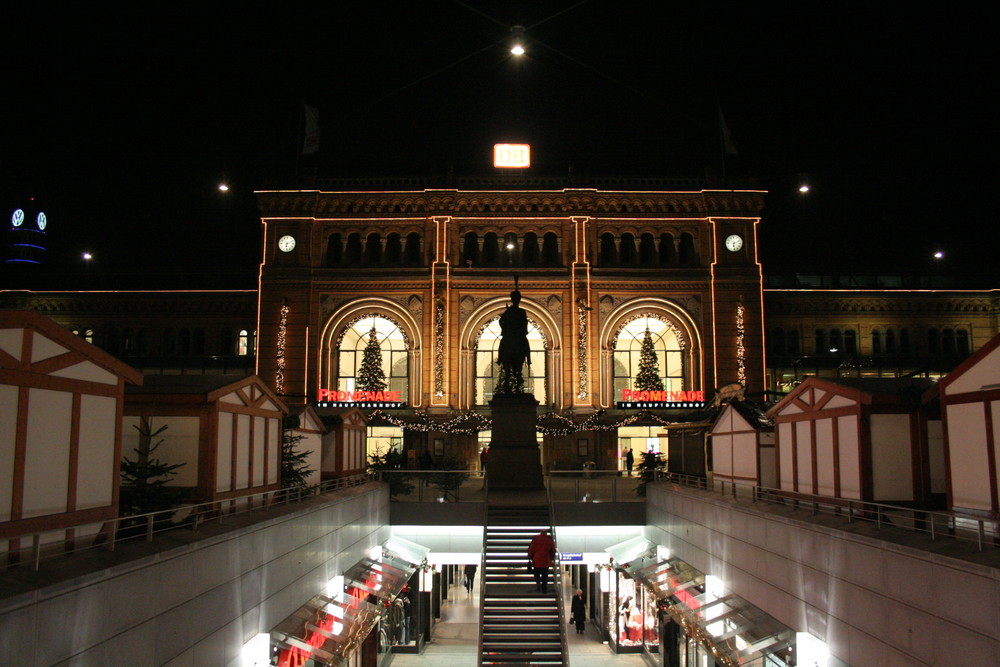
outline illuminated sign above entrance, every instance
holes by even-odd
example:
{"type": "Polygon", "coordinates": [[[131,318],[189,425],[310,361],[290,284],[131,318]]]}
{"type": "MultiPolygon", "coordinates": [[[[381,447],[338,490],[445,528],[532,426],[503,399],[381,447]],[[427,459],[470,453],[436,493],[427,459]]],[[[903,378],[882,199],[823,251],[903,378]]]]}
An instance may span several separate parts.
{"type": "Polygon", "coordinates": [[[621,401],[616,403],[617,408],[657,408],[661,409],[678,408],[704,408],[706,404],[705,399],[705,394],[704,390],[678,391],[643,391],[627,389],[622,389],[621,401]]]}
{"type": "Polygon", "coordinates": [[[525,168],[530,167],[530,145],[526,144],[494,144],[494,167],[513,168],[525,168]]]}
{"type": "Polygon", "coordinates": [[[407,405],[401,400],[401,392],[397,391],[343,391],[322,388],[318,390],[316,407],[347,407],[370,408],[403,408],[407,405]]]}

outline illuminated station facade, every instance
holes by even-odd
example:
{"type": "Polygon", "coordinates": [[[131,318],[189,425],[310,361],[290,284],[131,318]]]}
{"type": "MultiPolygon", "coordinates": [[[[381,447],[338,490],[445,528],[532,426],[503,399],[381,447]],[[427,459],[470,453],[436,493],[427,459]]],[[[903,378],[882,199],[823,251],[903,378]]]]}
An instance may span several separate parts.
{"type": "MultiPolygon", "coordinates": [[[[761,270],[756,241],[765,192],[756,189],[712,190],[690,181],[589,179],[586,187],[566,188],[564,182],[526,176],[457,180],[441,190],[418,181],[323,182],[315,189],[258,191],[257,196],[264,234],[258,305],[257,372],[290,403],[312,404],[319,410],[355,405],[373,413],[368,450],[394,448],[415,458],[426,451],[471,462],[489,442],[490,405],[498,369],[499,319],[516,284],[529,320],[530,365],[525,369],[526,389],[538,400],[539,440],[546,469],[617,468],[623,451],[704,451],[705,407],[720,387],[739,383],[749,393],[765,391],[761,270]],[[655,351],[663,392],[639,392],[635,382],[646,332],[655,351]],[[383,392],[364,392],[358,375],[374,333],[387,383],[383,392]]],[[[704,475],[704,457],[699,453],[684,472],[704,475]]]]}

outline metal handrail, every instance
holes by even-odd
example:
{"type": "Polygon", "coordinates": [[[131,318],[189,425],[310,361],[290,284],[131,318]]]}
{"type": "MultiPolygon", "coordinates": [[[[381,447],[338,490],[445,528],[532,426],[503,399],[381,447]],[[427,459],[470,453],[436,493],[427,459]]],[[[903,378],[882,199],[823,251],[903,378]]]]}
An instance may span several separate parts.
{"type": "MultiPolygon", "coordinates": [[[[555,590],[558,612],[558,620],[560,631],[560,645],[563,664],[569,665],[568,643],[562,585],[562,566],[561,559],[554,562],[553,573],[553,583],[555,590]]],[[[547,497],[548,501],[551,533],[554,542],[558,545],[557,537],[553,521],[554,517],[554,504],[551,489],[551,485],[547,485],[547,497]]],[[[558,560],[559,553],[557,547],[556,555],[558,560]]]]}
{"type": "Polygon", "coordinates": [[[10,536],[31,541],[32,546],[8,552],[5,568],[13,568],[22,564],[22,556],[29,553],[32,569],[38,571],[41,561],[102,547],[114,552],[118,544],[130,540],[144,537],[147,542],[152,542],[155,534],[186,527],[195,530],[208,521],[217,520],[221,523],[225,518],[300,502],[310,497],[341,489],[369,483],[376,480],[367,474],[358,474],[325,481],[309,487],[292,487],[192,505],[188,505],[143,514],[123,516],[97,521],[89,521],[62,527],[57,530],[79,529],[91,526],[96,528],[93,539],[88,539],[86,545],[69,547],[64,540],[54,540],[43,545],[41,537],[55,531],[51,530],[10,536]]]}
{"type": "Polygon", "coordinates": [[[487,534],[489,511],[488,495],[489,491],[489,477],[488,472],[484,471],[483,475],[484,483],[484,496],[487,500],[483,504],[483,536],[481,558],[479,573],[480,586],[479,607],[479,620],[477,650],[477,664],[482,667],[483,661],[484,621],[486,589],[486,564],[485,559],[487,547],[487,534]]]}
{"type": "Polygon", "coordinates": [[[724,480],[708,480],[702,477],[692,477],[666,473],[660,480],[680,487],[693,488],[719,493],[723,497],[728,497],[738,503],[763,504],[810,511],[812,515],[826,515],[840,517],[847,523],[868,522],[880,530],[891,528],[928,535],[933,542],[943,537],[975,543],[979,551],[983,551],[989,546],[1000,547],[1000,516],[982,516],[971,513],[936,511],[860,500],[786,491],[778,489],[724,480]]]}

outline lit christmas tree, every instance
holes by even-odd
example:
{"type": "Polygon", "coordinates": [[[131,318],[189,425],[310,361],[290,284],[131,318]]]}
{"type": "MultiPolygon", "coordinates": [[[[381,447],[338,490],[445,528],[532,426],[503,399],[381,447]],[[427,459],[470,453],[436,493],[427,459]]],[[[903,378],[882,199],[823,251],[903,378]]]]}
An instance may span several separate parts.
{"type": "Polygon", "coordinates": [[[370,331],[368,341],[363,354],[362,364],[357,373],[356,380],[358,390],[365,391],[385,391],[387,387],[385,376],[382,366],[382,355],[374,326],[370,331]]]}
{"type": "Polygon", "coordinates": [[[663,391],[663,383],[658,371],[658,361],[653,342],[649,329],[647,327],[641,346],[640,353],[639,368],[634,380],[634,389],[641,391],[663,391]]]}

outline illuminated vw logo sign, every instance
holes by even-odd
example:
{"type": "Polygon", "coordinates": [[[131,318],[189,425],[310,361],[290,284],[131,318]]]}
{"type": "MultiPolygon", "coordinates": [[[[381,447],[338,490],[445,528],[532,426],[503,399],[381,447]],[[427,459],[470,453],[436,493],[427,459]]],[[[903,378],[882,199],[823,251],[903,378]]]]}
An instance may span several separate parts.
{"type": "Polygon", "coordinates": [[[43,212],[39,212],[36,219],[36,223],[39,230],[45,230],[47,223],[47,215],[43,212]]]}
{"type": "Polygon", "coordinates": [[[25,216],[23,209],[16,209],[12,215],[11,222],[13,227],[19,227],[23,224],[25,216]]]}

